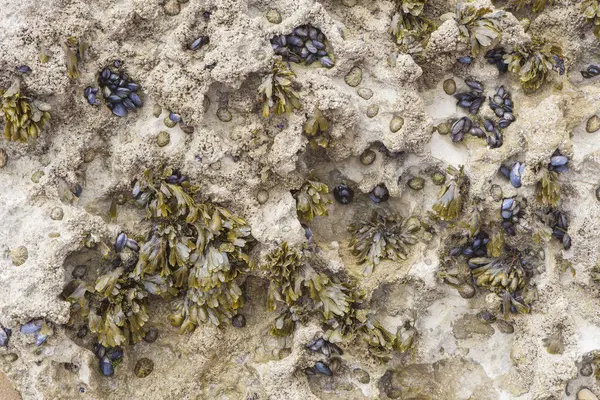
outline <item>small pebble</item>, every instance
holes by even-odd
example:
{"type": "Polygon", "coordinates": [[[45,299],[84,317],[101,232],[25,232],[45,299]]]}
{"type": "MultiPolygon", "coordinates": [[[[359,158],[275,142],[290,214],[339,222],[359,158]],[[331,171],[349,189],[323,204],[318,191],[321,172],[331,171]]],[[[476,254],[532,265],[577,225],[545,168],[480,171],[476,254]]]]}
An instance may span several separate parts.
{"type": "Polygon", "coordinates": [[[56,207],[52,209],[51,212],[50,216],[52,220],[62,220],[64,215],[63,211],[61,207],[56,207]]]}
{"type": "Polygon", "coordinates": [[[276,24],[278,24],[282,22],[282,17],[280,13],[276,10],[274,9],[270,9],[266,12],[265,16],[267,20],[271,23],[276,24]]]}
{"type": "Polygon", "coordinates": [[[366,149],[360,156],[360,160],[363,165],[370,165],[374,162],[376,158],[376,154],[374,151],[370,149],[366,149]]]}
{"type": "Polygon", "coordinates": [[[6,152],[4,149],[0,149],[0,168],[2,168],[6,166],[8,159],[8,157],[6,152]]]}
{"type": "Polygon", "coordinates": [[[24,246],[20,246],[13,250],[10,250],[9,255],[11,259],[14,266],[20,266],[24,264],[28,258],[28,251],[26,247],[24,246]]]}
{"type": "Polygon", "coordinates": [[[261,189],[257,194],[257,202],[258,200],[259,204],[263,204],[267,202],[269,198],[269,194],[267,190],[263,189],[261,189]]]}
{"type": "Polygon", "coordinates": [[[456,84],[454,80],[455,79],[448,79],[443,82],[443,89],[447,95],[453,95],[456,91],[456,84]]]}
{"type": "Polygon", "coordinates": [[[404,121],[402,117],[397,117],[396,115],[390,122],[389,127],[390,131],[394,133],[399,131],[403,126],[404,125],[404,121]]]}
{"type": "Polygon", "coordinates": [[[237,328],[241,328],[245,327],[246,323],[246,319],[244,315],[242,314],[238,314],[232,317],[232,325],[237,328]]]}
{"type": "Polygon", "coordinates": [[[361,83],[362,79],[362,71],[360,67],[355,66],[345,75],[344,79],[347,84],[352,87],[356,87],[361,83]]]}
{"type": "Polygon", "coordinates": [[[592,133],[598,131],[600,128],[600,117],[594,115],[588,119],[586,125],[586,130],[588,133],[592,133]]]}
{"type": "Polygon", "coordinates": [[[503,199],[503,193],[502,189],[499,185],[495,184],[491,186],[490,193],[494,201],[499,201],[503,199]]]}
{"type": "Polygon", "coordinates": [[[598,400],[598,397],[590,390],[586,388],[582,388],[577,394],[577,400],[598,400]]]}
{"type": "Polygon", "coordinates": [[[134,372],[137,377],[140,378],[144,378],[148,376],[152,373],[154,366],[154,362],[148,358],[140,358],[142,359],[138,360],[134,368],[134,372]]]}
{"type": "Polygon", "coordinates": [[[475,288],[471,285],[467,284],[461,284],[457,289],[458,293],[459,291],[460,296],[466,299],[472,298],[474,296],[476,292],[475,288]]]}
{"type": "Polygon", "coordinates": [[[72,272],[72,277],[76,279],[81,279],[86,275],[87,271],[87,267],[84,265],[79,265],[75,267],[72,272]]]}
{"type": "Polygon", "coordinates": [[[220,121],[224,122],[228,122],[232,120],[232,115],[230,111],[228,109],[224,108],[219,108],[216,113],[217,116],[220,121]]]}
{"type": "Polygon", "coordinates": [[[371,89],[367,88],[361,88],[357,89],[357,92],[360,97],[366,100],[368,100],[373,96],[373,92],[371,89]]]}
{"type": "Polygon", "coordinates": [[[87,325],[83,325],[78,331],[76,335],[79,339],[86,337],[89,331],[87,325]]]}
{"type": "Polygon", "coordinates": [[[496,323],[498,328],[501,332],[506,334],[510,334],[514,333],[514,329],[513,325],[503,320],[500,319],[496,321],[496,323]]]}
{"type": "Polygon", "coordinates": [[[176,0],[167,0],[166,4],[164,6],[164,10],[166,15],[173,16],[178,15],[180,12],[180,5],[178,1],[176,0]]]}
{"type": "Polygon", "coordinates": [[[169,144],[170,142],[170,135],[169,133],[165,131],[162,131],[158,134],[157,139],[157,143],[159,147],[163,147],[169,144]]]}
{"type": "Polygon", "coordinates": [[[150,328],[146,333],[144,337],[143,338],[144,341],[148,343],[152,343],[156,341],[158,337],[159,334],[158,329],[154,328],[150,328]]]}
{"type": "Polygon", "coordinates": [[[347,7],[352,7],[356,5],[357,4],[357,0],[342,0],[342,4],[347,7]]]}
{"type": "Polygon", "coordinates": [[[372,118],[376,116],[378,114],[379,110],[379,105],[375,104],[371,104],[373,105],[369,105],[366,112],[367,117],[372,118]]]}
{"type": "Polygon", "coordinates": [[[418,191],[422,190],[424,188],[425,180],[421,177],[412,177],[408,182],[408,186],[412,189],[418,191]]]}

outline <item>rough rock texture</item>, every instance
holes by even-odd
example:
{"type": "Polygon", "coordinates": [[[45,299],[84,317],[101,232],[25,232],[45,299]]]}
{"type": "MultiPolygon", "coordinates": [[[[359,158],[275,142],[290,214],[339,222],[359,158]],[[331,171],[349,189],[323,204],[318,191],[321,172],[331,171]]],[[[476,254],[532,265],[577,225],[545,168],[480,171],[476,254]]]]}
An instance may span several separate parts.
{"type": "MultiPolygon", "coordinates": [[[[596,379],[578,372],[600,348],[600,286],[590,278],[599,253],[600,203],[594,195],[600,181],[600,132],[585,133],[586,119],[598,111],[600,88],[597,80],[583,80],[578,71],[599,60],[599,46],[575,2],[563,0],[536,16],[525,9],[503,18],[500,46],[510,49],[540,35],[561,45],[566,59],[567,75],[551,74],[550,82],[534,94],[525,94],[513,74],[501,74],[480,55],[468,67],[457,63],[455,58],[470,53],[453,20],[441,23],[428,42],[422,58],[397,53],[387,28],[396,8],[391,1],[285,0],[192,0],[181,2],[179,15],[166,16],[163,1],[5,0],[0,8],[0,89],[7,89],[17,74],[14,67],[27,64],[33,71],[21,77],[25,92],[52,105],[52,120],[37,141],[26,144],[2,141],[9,162],[0,171],[0,325],[14,331],[7,348],[0,347],[0,397],[26,399],[113,399],[377,399],[400,398],[449,399],[574,399],[581,387],[600,395],[596,379]],[[76,338],[79,327],[70,323],[70,305],[59,297],[75,266],[97,262],[82,242],[91,236],[110,245],[121,230],[144,238],[150,227],[140,222],[144,214],[129,203],[119,207],[118,217],[110,222],[108,212],[113,196],[129,192],[132,183],[146,168],[176,166],[200,186],[203,197],[226,206],[248,220],[258,244],[257,256],[285,241],[295,245],[305,243],[305,231],[297,217],[293,194],[310,174],[332,187],[348,181],[356,191],[353,206],[330,205],[328,217],[319,217],[311,223],[315,241],[333,274],[343,271],[356,278],[382,323],[393,332],[414,314],[418,333],[413,352],[394,355],[389,363],[380,365],[361,342],[344,343],[341,369],[332,378],[305,375],[304,370],[321,358],[305,349],[305,344],[323,332],[315,321],[298,327],[291,338],[276,338],[267,334],[278,314],[265,311],[267,280],[256,271],[245,281],[245,328],[201,326],[191,334],[181,335],[168,323],[169,303],[151,301],[152,325],[161,331],[157,342],[130,345],[113,378],[102,377],[92,351],[93,337],[76,338]],[[538,163],[545,163],[557,148],[570,157],[569,172],[560,176],[563,194],[562,209],[569,217],[573,247],[566,251],[554,240],[543,244],[543,257],[532,280],[540,293],[529,315],[510,315],[513,335],[475,319],[479,310],[499,310],[499,297],[482,289],[469,300],[438,279],[444,224],[435,227],[432,239],[415,245],[406,261],[384,261],[366,278],[348,249],[347,224],[379,207],[425,218],[440,191],[426,176],[432,168],[463,165],[470,182],[469,196],[497,220],[498,206],[489,191],[498,184],[506,197],[518,195],[533,202],[538,163]],[[270,71],[273,52],[268,39],[307,22],[319,27],[328,39],[337,63],[331,69],[293,65],[303,108],[291,114],[263,119],[256,97],[262,78],[270,71]],[[493,151],[469,134],[459,145],[434,130],[434,126],[465,113],[442,89],[443,80],[453,77],[462,91],[464,77],[481,81],[489,96],[500,84],[511,90],[517,121],[504,131],[504,146],[493,151]],[[116,118],[105,106],[91,107],[82,96],[85,87],[96,83],[98,71],[115,59],[123,60],[126,72],[141,85],[145,107],[125,118],[116,118]],[[335,143],[326,153],[310,151],[301,127],[317,106],[328,120],[335,143]],[[91,46],[80,66],[81,77],[68,79],[61,45],[68,36],[83,38],[91,46]],[[32,337],[19,333],[19,325],[40,317],[54,325],[54,334],[39,348],[32,337]],[[517,190],[498,174],[498,166],[506,160],[526,162],[522,188],[517,190]],[[562,354],[548,354],[542,342],[561,326],[566,347],[562,354]],[[386,205],[374,206],[365,194],[383,182],[392,196],[386,205]],[[194,134],[163,126],[169,109],[180,113],[194,134]],[[153,359],[155,366],[150,378],[139,379],[132,370],[141,357],[153,359]],[[359,65],[363,77],[359,87],[346,86],[343,76],[359,65]],[[25,264],[15,267],[8,253],[21,245],[28,249],[25,264]],[[406,181],[417,174],[427,178],[423,191],[409,190],[406,181]],[[369,147],[378,153],[375,162],[367,167],[358,158],[369,147]],[[210,35],[210,43],[195,52],[188,47],[199,35],[210,35]],[[263,14],[274,8],[282,14],[281,24],[270,24],[263,14]],[[404,126],[394,134],[388,127],[395,115],[404,118],[404,126]],[[156,137],[163,129],[170,133],[170,144],[157,147],[156,137]],[[234,118],[228,123],[216,118],[218,108],[227,108],[234,118]],[[373,95],[368,101],[358,95],[357,88],[371,88],[373,95]],[[373,119],[366,116],[368,107],[377,104],[380,112],[373,119]],[[268,190],[269,200],[260,205],[256,194],[268,190]],[[79,199],[70,193],[78,182],[84,189],[79,199]],[[50,54],[47,64],[38,60],[42,47],[50,54]],[[519,20],[525,16],[533,21],[526,32],[519,20]],[[155,104],[164,109],[158,118],[152,114],[155,104]],[[30,177],[38,171],[45,173],[35,184],[30,177]],[[51,217],[61,207],[63,218],[51,217]]],[[[425,11],[432,20],[454,9],[455,1],[432,0],[425,11]]],[[[479,111],[482,117],[493,116],[486,102],[479,111]]],[[[494,6],[485,0],[476,4],[494,6]]]]}

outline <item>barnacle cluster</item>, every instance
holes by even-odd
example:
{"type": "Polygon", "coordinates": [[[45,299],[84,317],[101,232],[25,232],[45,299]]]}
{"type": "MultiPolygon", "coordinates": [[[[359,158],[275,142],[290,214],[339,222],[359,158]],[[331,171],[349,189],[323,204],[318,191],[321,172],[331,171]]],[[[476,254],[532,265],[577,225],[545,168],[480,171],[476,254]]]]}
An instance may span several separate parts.
{"type": "Polygon", "coordinates": [[[471,54],[474,56],[478,54],[481,49],[491,46],[494,42],[498,40],[501,34],[499,22],[504,15],[504,10],[493,10],[485,7],[479,8],[467,3],[459,2],[454,13],[449,13],[442,16],[441,19],[446,20],[453,19],[457,22],[460,36],[464,39],[469,41],[471,49],[471,54]]]}
{"type": "Polygon", "coordinates": [[[46,104],[22,95],[19,80],[15,80],[9,89],[5,91],[0,90],[0,95],[2,98],[2,112],[4,116],[4,135],[7,140],[26,142],[29,138],[34,139],[38,137],[43,127],[47,124],[50,119],[50,106],[46,104]]]}
{"type": "Polygon", "coordinates": [[[505,61],[509,66],[509,70],[514,73],[518,74],[521,85],[527,91],[534,91],[547,81],[549,75],[552,70],[557,70],[561,75],[564,74],[564,61],[561,48],[558,46],[536,38],[529,43],[515,46],[515,51],[504,56],[505,61]]]}
{"type": "Polygon", "coordinates": [[[418,219],[414,217],[403,219],[400,215],[386,214],[380,211],[374,211],[369,220],[350,225],[349,229],[352,235],[350,243],[351,252],[357,257],[359,263],[364,264],[363,274],[370,275],[373,271],[374,267],[378,265],[380,261],[386,259],[395,261],[405,259],[408,254],[408,247],[418,243],[418,238],[416,234],[420,229],[421,225],[418,219]]]}
{"type": "Polygon", "coordinates": [[[311,221],[316,216],[324,216],[328,215],[327,207],[331,202],[326,195],[330,192],[326,184],[313,180],[307,180],[295,194],[294,196],[296,199],[297,203],[296,207],[299,218],[304,221],[311,221]]]}
{"type": "Polygon", "coordinates": [[[258,89],[259,100],[263,105],[262,110],[262,114],[266,119],[270,115],[272,110],[279,115],[285,113],[290,114],[295,109],[300,109],[301,105],[299,100],[299,96],[295,88],[296,85],[294,80],[295,74],[280,58],[275,58],[273,64],[271,72],[264,79],[258,89]]]}
{"type": "Polygon", "coordinates": [[[252,241],[249,227],[244,219],[238,217],[228,210],[208,202],[199,202],[195,198],[199,188],[190,184],[186,177],[166,167],[161,175],[155,176],[148,171],[135,184],[133,194],[138,204],[146,209],[146,217],[155,225],[149,239],[141,247],[138,262],[131,274],[134,279],[141,281],[150,293],[163,296],[177,295],[173,313],[169,318],[173,326],[179,326],[182,333],[192,331],[201,321],[219,325],[224,317],[232,317],[235,311],[243,306],[242,292],[237,281],[238,276],[252,266],[247,252],[252,241]]]}
{"type": "Polygon", "coordinates": [[[396,0],[396,12],[393,17],[389,31],[395,38],[397,43],[403,51],[411,54],[417,54],[421,52],[427,43],[430,35],[437,27],[434,22],[426,18],[422,15],[423,9],[428,0],[396,0]]]}

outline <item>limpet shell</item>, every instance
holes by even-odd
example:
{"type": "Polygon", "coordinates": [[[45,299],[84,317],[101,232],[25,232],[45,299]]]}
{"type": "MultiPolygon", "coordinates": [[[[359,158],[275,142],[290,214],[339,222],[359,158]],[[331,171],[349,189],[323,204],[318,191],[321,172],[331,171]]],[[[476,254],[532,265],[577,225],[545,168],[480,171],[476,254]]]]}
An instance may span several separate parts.
{"type": "Polygon", "coordinates": [[[439,134],[442,135],[447,135],[450,131],[450,124],[446,122],[439,124],[436,128],[439,134]]]}
{"type": "Polygon", "coordinates": [[[63,211],[61,207],[56,207],[51,210],[50,216],[52,220],[62,220],[64,215],[63,211]]]}
{"type": "Polygon", "coordinates": [[[456,91],[456,84],[454,80],[454,79],[451,78],[446,80],[443,83],[443,89],[445,93],[449,95],[453,95],[456,91]]]}
{"type": "Polygon", "coordinates": [[[85,151],[83,156],[83,160],[85,163],[89,163],[93,161],[95,158],[96,154],[94,150],[92,149],[90,149],[85,151]]]}
{"type": "Polygon", "coordinates": [[[390,131],[394,133],[397,132],[403,127],[404,123],[404,119],[401,117],[395,116],[390,122],[389,127],[390,131]]]}
{"type": "Polygon", "coordinates": [[[503,193],[502,189],[499,185],[495,184],[493,185],[492,186],[490,192],[492,197],[494,201],[499,201],[503,199],[503,193]]]}
{"type": "Polygon", "coordinates": [[[153,109],[153,116],[157,118],[161,115],[162,111],[162,107],[160,105],[156,104],[154,104],[153,109]]]}
{"type": "Polygon", "coordinates": [[[376,158],[376,154],[373,150],[369,149],[366,149],[360,156],[360,160],[363,165],[368,165],[372,164],[375,160],[376,158]]]}
{"type": "Polygon", "coordinates": [[[425,182],[424,178],[420,177],[413,177],[407,183],[410,188],[417,191],[422,190],[424,187],[425,182]]]}
{"type": "Polygon", "coordinates": [[[357,4],[357,0],[342,0],[342,4],[347,7],[352,7],[356,5],[357,4]]]}
{"type": "Polygon", "coordinates": [[[180,12],[180,5],[178,1],[176,0],[167,0],[167,1],[164,6],[164,10],[166,15],[173,16],[178,15],[180,12]]]}
{"type": "Polygon", "coordinates": [[[18,355],[14,353],[7,353],[2,355],[2,359],[7,362],[13,362],[17,360],[18,359],[18,355]]]}
{"type": "Polygon", "coordinates": [[[154,362],[148,358],[140,358],[142,359],[138,360],[134,368],[134,372],[137,377],[140,378],[144,378],[148,376],[152,373],[154,366],[154,362]]]}
{"type": "Polygon", "coordinates": [[[170,142],[170,135],[169,133],[165,131],[160,131],[157,137],[157,143],[159,147],[163,147],[169,144],[170,142]]]}
{"type": "Polygon", "coordinates": [[[157,328],[150,328],[147,332],[143,338],[144,341],[148,343],[152,343],[156,341],[158,337],[159,333],[157,328]]]}
{"type": "Polygon", "coordinates": [[[44,171],[40,170],[38,170],[34,172],[31,177],[31,181],[34,183],[39,183],[39,180],[45,175],[44,171]]]}
{"type": "Polygon", "coordinates": [[[26,247],[24,246],[20,246],[15,249],[10,251],[9,254],[10,257],[14,266],[20,266],[24,264],[28,258],[28,251],[26,247]]]}
{"type": "Polygon", "coordinates": [[[218,119],[223,122],[228,122],[232,120],[232,115],[230,111],[228,109],[224,108],[218,108],[216,114],[218,119]]]}
{"type": "Polygon", "coordinates": [[[513,325],[503,320],[499,319],[495,322],[498,328],[501,332],[506,334],[510,334],[514,333],[514,329],[513,325]]]}
{"type": "Polygon", "coordinates": [[[8,159],[8,157],[6,152],[4,149],[0,149],[0,168],[2,168],[6,166],[8,159]]]}
{"type": "Polygon", "coordinates": [[[432,182],[436,185],[439,186],[445,183],[446,178],[445,174],[438,172],[436,172],[431,175],[432,182]]]}
{"type": "Polygon", "coordinates": [[[345,75],[344,79],[347,84],[352,87],[356,87],[361,83],[362,79],[362,71],[360,67],[355,66],[345,75]]]}
{"type": "Polygon", "coordinates": [[[163,121],[166,127],[171,128],[175,127],[177,124],[177,122],[172,121],[169,117],[168,115],[167,117],[165,117],[163,121]]]}
{"type": "Polygon", "coordinates": [[[368,107],[366,113],[367,117],[372,118],[376,116],[378,114],[379,110],[379,105],[377,104],[373,104],[369,106],[368,107]]]}
{"type": "Polygon", "coordinates": [[[373,96],[373,92],[371,89],[367,88],[360,88],[356,90],[359,96],[366,100],[368,100],[373,96]]]}
{"type": "Polygon", "coordinates": [[[180,124],[180,128],[184,133],[189,134],[193,134],[195,130],[195,129],[193,126],[182,123],[180,124]]]}
{"type": "Polygon", "coordinates": [[[271,23],[276,24],[278,24],[282,22],[282,18],[280,13],[276,10],[274,9],[270,9],[266,12],[265,16],[267,20],[271,23]]]}
{"type": "Polygon", "coordinates": [[[242,314],[238,314],[232,317],[232,326],[236,327],[237,328],[241,328],[245,327],[246,323],[246,319],[244,315],[242,314]]]}
{"type": "Polygon", "coordinates": [[[354,378],[359,382],[363,384],[368,384],[370,381],[370,375],[366,371],[359,368],[358,368],[353,371],[354,378]]]}
{"type": "Polygon", "coordinates": [[[600,130],[600,118],[596,115],[594,115],[588,119],[586,125],[586,130],[588,133],[592,133],[597,131],[600,130]]]}

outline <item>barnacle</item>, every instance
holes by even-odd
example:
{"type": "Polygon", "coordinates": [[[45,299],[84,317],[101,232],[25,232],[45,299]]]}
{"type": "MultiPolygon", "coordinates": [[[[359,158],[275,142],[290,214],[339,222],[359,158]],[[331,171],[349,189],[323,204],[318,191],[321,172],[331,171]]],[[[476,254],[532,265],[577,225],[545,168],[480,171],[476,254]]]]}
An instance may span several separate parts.
{"type": "Polygon", "coordinates": [[[527,6],[531,6],[534,13],[542,12],[549,4],[550,6],[554,4],[554,0],[512,0],[512,6],[519,10],[527,6]]]}
{"type": "Polygon", "coordinates": [[[380,212],[374,212],[369,220],[350,225],[349,229],[352,235],[350,242],[350,247],[353,254],[358,258],[358,262],[364,264],[363,274],[369,275],[373,272],[373,268],[379,264],[382,259],[397,260],[406,258],[408,254],[408,247],[417,243],[418,239],[416,235],[421,226],[419,220],[413,217],[404,220],[400,215],[387,215],[380,212]]]}
{"type": "Polygon", "coordinates": [[[166,167],[157,180],[148,170],[136,184],[133,192],[139,204],[145,207],[147,218],[155,222],[155,229],[149,240],[141,246],[138,262],[132,273],[150,293],[166,296],[180,295],[174,307],[174,313],[169,317],[172,324],[180,327],[181,333],[191,331],[201,322],[210,322],[218,326],[224,317],[231,317],[243,304],[242,292],[236,280],[241,273],[251,268],[251,262],[247,253],[251,238],[250,229],[245,220],[235,215],[227,209],[208,202],[197,202],[194,197],[198,190],[198,186],[192,186],[186,178],[166,167]]]}
{"type": "Polygon", "coordinates": [[[594,34],[596,37],[600,37],[600,9],[598,0],[586,0],[581,3],[581,9],[584,15],[588,20],[594,24],[594,34]]]}
{"type": "Polygon", "coordinates": [[[289,114],[295,109],[299,109],[301,106],[299,99],[299,95],[293,90],[295,73],[288,68],[281,58],[275,58],[273,64],[271,72],[264,79],[258,89],[259,98],[263,105],[262,113],[265,118],[269,117],[272,108],[279,115],[285,112],[289,114]]]}
{"type": "Polygon", "coordinates": [[[127,344],[133,344],[142,340],[145,334],[144,327],[149,318],[146,307],[146,300],[148,293],[138,280],[132,279],[123,267],[118,267],[100,276],[92,286],[81,280],[73,280],[64,288],[63,297],[77,306],[82,316],[88,320],[89,329],[98,335],[98,342],[107,347],[112,347],[127,344]]]}
{"type": "Polygon", "coordinates": [[[327,131],[329,126],[327,119],[323,115],[319,108],[315,107],[314,114],[305,123],[303,128],[305,136],[309,139],[310,146],[314,149],[321,147],[327,149],[333,140],[327,131]]]}
{"type": "Polygon", "coordinates": [[[425,4],[428,0],[399,0],[397,3],[397,9],[396,13],[393,17],[389,31],[396,39],[397,44],[406,52],[412,54],[421,52],[426,44],[430,35],[437,27],[435,23],[421,15],[425,4]]]}
{"type": "Polygon", "coordinates": [[[536,187],[536,197],[537,201],[543,204],[548,205],[555,207],[558,203],[560,199],[560,185],[558,182],[558,175],[556,172],[543,169],[542,175],[541,179],[537,182],[536,187]]]}
{"type": "Polygon", "coordinates": [[[494,11],[489,8],[477,8],[471,5],[459,2],[456,7],[456,12],[443,15],[440,19],[444,20],[453,19],[457,22],[460,36],[465,39],[469,39],[471,46],[471,52],[473,56],[477,55],[481,49],[489,46],[500,37],[501,33],[499,21],[504,15],[504,10],[498,10],[494,11]]]}
{"type": "Polygon", "coordinates": [[[6,92],[0,91],[2,98],[2,109],[5,124],[4,129],[4,135],[7,140],[20,141],[25,142],[30,138],[37,138],[42,129],[50,119],[50,108],[47,104],[35,101],[21,94],[20,85],[20,81],[16,80],[6,92]]]}
{"type": "Polygon", "coordinates": [[[462,208],[463,198],[463,193],[465,180],[464,178],[463,165],[457,170],[452,167],[448,167],[448,174],[452,177],[440,191],[438,200],[432,207],[433,210],[441,220],[445,221],[457,219],[462,208]]]}
{"type": "Polygon", "coordinates": [[[328,215],[327,206],[332,202],[325,195],[329,193],[327,185],[321,182],[311,180],[307,180],[295,194],[294,196],[297,202],[296,209],[301,220],[310,221],[316,216],[324,216],[328,215]]]}
{"type": "Polygon", "coordinates": [[[74,79],[79,78],[80,74],[78,67],[78,63],[84,58],[85,53],[89,47],[85,41],[72,36],[70,36],[62,45],[63,50],[65,54],[65,60],[67,69],[67,73],[70,79],[74,79]]]}
{"type": "Polygon", "coordinates": [[[517,45],[514,52],[505,55],[504,60],[509,66],[510,71],[519,75],[519,79],[522,86],[526,91],[534,91],[547,81],[550,71],[557,69],[561,75],[564,73],[564,61],[561,48],[557,46],[539,39],[534,38],[531,43],[524,45],[517,45]]]}

